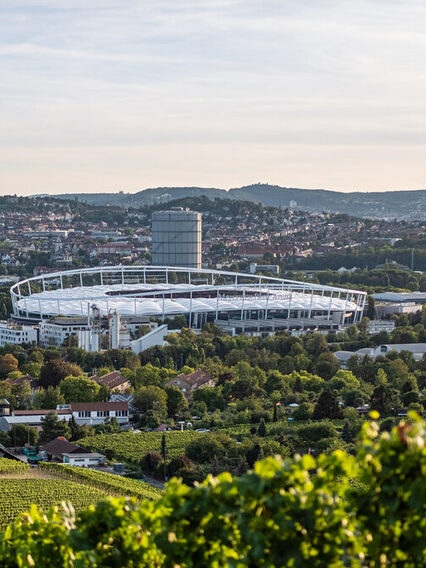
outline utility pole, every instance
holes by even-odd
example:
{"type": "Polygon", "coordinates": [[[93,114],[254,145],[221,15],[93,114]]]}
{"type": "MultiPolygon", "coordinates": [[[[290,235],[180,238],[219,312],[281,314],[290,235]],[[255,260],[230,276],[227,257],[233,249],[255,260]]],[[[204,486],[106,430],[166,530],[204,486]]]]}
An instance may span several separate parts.
{"type": "Polygon", "coordinates": [[[411,263],[411,270],[414,271],[414,248],[412,248],[411,263]]]}

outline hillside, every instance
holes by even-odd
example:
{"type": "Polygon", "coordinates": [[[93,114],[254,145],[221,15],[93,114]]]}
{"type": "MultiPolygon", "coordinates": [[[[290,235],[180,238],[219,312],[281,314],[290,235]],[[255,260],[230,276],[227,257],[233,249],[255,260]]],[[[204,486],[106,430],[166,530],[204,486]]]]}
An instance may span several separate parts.
{"type": "Polygon", "coordinates": [[[162,492],[142,482],[98,471],[52,463],[41,463],[39,469],[30,469],[27,464],[7,459],[1,457],[0,462],[0,527],[4,527],[12,521],[20,514],[30,509],[31,505],[35,504],[44,511],[53,506],[59,506],[63,502],[70,502],[76,511],[80,511],[110,496],[132,496],[140,500],[154,500],[160,498],[162,492]]]}
{"type": "Polygon", "coordinates": [[[357,216],[366,217],[410,219],[426,219],[426,190],[389,191],[365,193],[361,192],[351,192],[347,193],[321,189],[310,189],[290,188],[265,184],[256,184],[227,190],[215,188],[187,187],[163,187],[146,189],[133,194],[128,193],[70,194],[57,195],[63,199],[75,199],[96,205],[111,205],[132,206],[153,205],[183,198],[205,196],[211,199],[228,197],[240,200],[260,202],[264,205],[295,208],[313,212],[327,211],[350,214],[356,212],[357,216]]]}

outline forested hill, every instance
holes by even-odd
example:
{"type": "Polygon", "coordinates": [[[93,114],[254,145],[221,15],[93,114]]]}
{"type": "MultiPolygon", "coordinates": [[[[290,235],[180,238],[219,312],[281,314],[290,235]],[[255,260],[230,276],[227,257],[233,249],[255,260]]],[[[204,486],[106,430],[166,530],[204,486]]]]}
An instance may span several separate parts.
{"type": "Polygon", "coordinates": [[[229,198],[248,201],[260,202],[264,205],[275,206],[281,206],[316,212],[327,211],[352,214],[356,211],[357,216],[366,217],[410,219],[426,219],[426,190],[387,191],[366,193],[362,192],[354,192],[348,193],[319,189],[311,189],[289,188],[264,184],[256,184],[227,190],[215,188],[187,187],[163,187],[146,189],[133,194],[129,193],[65,194],[56,197],[67,199],[76,199],[98,205],[115,205],[130,206],[151,205],[188,197],[206,196],[211,199],[220,198],[229,198]]]}

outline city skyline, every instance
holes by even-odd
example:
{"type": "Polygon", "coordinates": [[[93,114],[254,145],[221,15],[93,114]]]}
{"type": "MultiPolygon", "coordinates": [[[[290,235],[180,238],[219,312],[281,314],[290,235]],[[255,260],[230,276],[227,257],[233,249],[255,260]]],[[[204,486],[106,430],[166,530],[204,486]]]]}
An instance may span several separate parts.
{"type": "Polygon", "coordinates": [[[231,188],[261,181],[288,187],[321,188],[343,191],[374,191],[423,188],[426,114],[424,104],[426,85],[424,68],[426,8],[421,2],[316,1],[185,1],[176,3],[169,0],[115,3],[108,0],[71,3],[49,0],[19,0],[11,4],[0,2],[0,70],[3,77],[0,114],[2,124],[0,182],[0,194],[136,191],[156,186],[197,186],[231,188]]]}

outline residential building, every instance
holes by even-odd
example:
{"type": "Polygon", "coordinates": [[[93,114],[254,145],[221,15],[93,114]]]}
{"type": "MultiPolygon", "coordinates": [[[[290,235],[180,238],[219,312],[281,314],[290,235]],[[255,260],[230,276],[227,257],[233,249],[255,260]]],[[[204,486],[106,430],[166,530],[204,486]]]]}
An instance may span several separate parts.
{"type": "Polygon", "coordinates": [[[67,441],[65,437],[61,436],[49,442],[41,447],[42,451],[46,453],[49,461],[54,460],[61,461],[62,463],[64,453],[81,453],[85,451],[78,445],[71,442],[67,441]]]}
{"type": "Polygon", "coordinates": [[[120,425],[127,425],[129,422],[129,406],[127,402],[92,402],[88,403],[82,402],[80,403],[71,403],[69,406],[69,411],[79,425],[86,424],[95,425],[104,423],[106,419],[116,418],[120,425]]]}
{"type": "Polygon", "coordinates": [[[0,417],[5,416],[10,416],[10,404],[8,400],[4,398],[2,399],[0,399],[0,417]]]}
{"type": "Polygon", "coordinates": [[[31,343],[37,343],[38,336],[37,335],[37,330],[36,326],[24,325],[9,321],[0,321],[0,347],[3,347],[9,344],[18,345],[16,344],[31,343]]]}
{"type": "Polygon", "coordinates": [[[198,389],[206,387],[211,387],[215,386],[215,382],[213,378],[203,370],[199,369],[189,374],[182,373],[178,375],[174,378],[167,382],[167,386],[175,386],[179,388],[184,394],[187,399],[191,398],[193,392],[198,389]]]}
{"type": "Polygon", "coordinates": [[[39,385],[38,381],[28,374],[22,376],[15,379],[5,379],[3,382],[12,386],[11,387],[25,385],[23,384],[28,383],[31,390],[35,390],[37,389],[39,385]]]}
{"type": "Polygon", "coordinates": [[[119,393],[123,393],[131,387],[130,381],[126,378],[118,371],[114,371],[101,377],[95,376],[88,377],[101,386],[106,386],[111,390],[119,393]]]}

